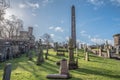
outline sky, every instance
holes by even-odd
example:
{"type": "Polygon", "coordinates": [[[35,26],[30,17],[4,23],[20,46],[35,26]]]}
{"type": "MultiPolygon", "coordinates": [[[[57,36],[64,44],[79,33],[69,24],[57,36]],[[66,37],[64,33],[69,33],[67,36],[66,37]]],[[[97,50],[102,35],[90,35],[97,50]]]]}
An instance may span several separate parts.
{"type": "Polygon", "coordinates": [[[33,29],[33,33],[35,36],[37,41],[40,37],[40,36],[46,33],[50,34],[54,41],[56,42],[56,41],[60,42],[67,41],[70,36],[71,32],[71,6],[73,5],[75,6],[76,18],[76,33],[77,41],[82,42],[80,43],[95,44],[100,44],[105,43],[106,40],[108,40],[108,43],[113,44],[113,35],[119,33],[120,31],[120,0],[10,0],[10,9],[9,7],[6,11],[5,17],[8,18],[9,15],[16,15],[16,16],[24,21],[24,30],[27,30],[28,25],[29,26],[33,26],[34,30],[33,29]]]}

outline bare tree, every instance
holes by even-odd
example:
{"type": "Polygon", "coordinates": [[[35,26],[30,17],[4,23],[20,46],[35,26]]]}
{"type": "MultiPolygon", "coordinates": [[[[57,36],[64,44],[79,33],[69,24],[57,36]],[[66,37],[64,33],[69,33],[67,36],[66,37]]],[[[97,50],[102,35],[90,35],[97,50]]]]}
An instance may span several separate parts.
{"type": "Polygon", "coordinates": [[[45,59],[49,59],[48,58],[47,55],[48,57],[48,52],[51,41],[52,43],[53,41],[51,37],[48,33],[46,33],[42,35],[42,38],[44,42],[46,45],[46,50],[45,59]]]}
{"type": "Polygon", "coordinates": [[[8,20],[9,19],[4,19],[1,23],[1,27],[0,31],[2,38],[9,38],[9,39],[13,38],[14,35],[16,38],[17,39],[19,35],[19,33],[23,28],[23,21],[22,20],[17,18],[17,17],[13,15],[9,17],[11,18],[8,20]]]}

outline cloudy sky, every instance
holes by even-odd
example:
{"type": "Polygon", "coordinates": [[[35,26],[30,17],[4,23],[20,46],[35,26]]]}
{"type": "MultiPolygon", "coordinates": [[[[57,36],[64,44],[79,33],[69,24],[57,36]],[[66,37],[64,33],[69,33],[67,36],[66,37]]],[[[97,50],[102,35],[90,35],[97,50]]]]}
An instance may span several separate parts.
{"type": "Polygon", "coordinates": [[[37,40],[39,37],[45,33],[49,33],[52,37],[54,41],[64,41],[70,36],[71,18],[71,6],[74,5],[75,5],[76,11],[76,21],[77,39],[78,41],[90,44],[94,44],[99,43],[97,44],[104,43],[107,39],[109,43],[113,43],[113,35],[120,32],[120,0],[12,0],[10,1],[11,7],[6,10],[6,14],[5,17],[8,18],[8,16],[13,14],[17,16],[24,21],[24,27],[26,31],[28,26],[33,26],[34,28],[34,34],[37,40]]]}

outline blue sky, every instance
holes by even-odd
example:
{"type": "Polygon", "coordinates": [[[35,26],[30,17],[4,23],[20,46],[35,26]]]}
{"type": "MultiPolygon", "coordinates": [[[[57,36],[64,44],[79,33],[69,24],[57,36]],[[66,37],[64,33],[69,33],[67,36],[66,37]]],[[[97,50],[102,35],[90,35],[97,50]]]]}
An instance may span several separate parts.
{"type": "Polygon", "coordinates": [[[54,41],[58,41],[63,42],[61,41],[66,41],[70,35],[71,23],[71,6],[74,5],[75,5],[76,13],[76,26],[77,40],[83,43],[92,44],[100,44],[105,42],[105,40],[108,40],[109,43],[113,44],[113,35],[120,32],[120,0],[11,0],[11,7],[6,10],[6,14],[5,17],[8,18],[8,16],[13,14],[17,16],[24,21],[24,27],[26,31],[28,26],[33,26],[34,28],[34,34],[37,40],[38,39],[39,39],[41,35],[42,35],[45,33],[49,33],[52,37],[54,41]]]}

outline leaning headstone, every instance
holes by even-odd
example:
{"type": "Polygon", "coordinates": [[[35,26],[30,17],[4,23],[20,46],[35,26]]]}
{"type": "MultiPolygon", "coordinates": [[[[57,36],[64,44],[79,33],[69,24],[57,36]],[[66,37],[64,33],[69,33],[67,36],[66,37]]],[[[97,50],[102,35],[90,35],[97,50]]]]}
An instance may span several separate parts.
{"type": "Polygon", "coordinates": [[[5,66],[4,70],[3,79],[1,80],[10,80],[11,72],[11,67],[12,69],[11,63],[7,63],[5,66]]]}

